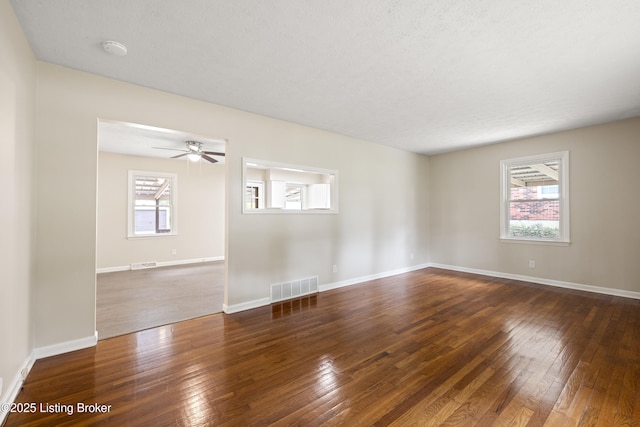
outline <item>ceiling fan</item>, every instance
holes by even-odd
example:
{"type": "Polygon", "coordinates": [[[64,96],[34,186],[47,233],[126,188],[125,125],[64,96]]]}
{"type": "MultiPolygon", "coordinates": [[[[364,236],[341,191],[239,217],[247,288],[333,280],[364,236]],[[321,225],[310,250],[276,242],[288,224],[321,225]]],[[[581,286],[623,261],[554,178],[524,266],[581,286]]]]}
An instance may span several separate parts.
{"type": "Polygon", "coordinates": [[[187,156],[189,160],[193,161],[197,161],[202,158],[212,163],[216,163],[219,161],[210,156],[225,156],[225,152],[220,152],[206,151],[202,150],[202,142],[189,140],[185,142],[186,146],[186,150],[184,149],[179,149],[160,147],[152,147],[158,149],[162,149],[176,151],[180,151],[184,153],[170,157],[173,158],[179,158],[185,156],[187,156]]]}

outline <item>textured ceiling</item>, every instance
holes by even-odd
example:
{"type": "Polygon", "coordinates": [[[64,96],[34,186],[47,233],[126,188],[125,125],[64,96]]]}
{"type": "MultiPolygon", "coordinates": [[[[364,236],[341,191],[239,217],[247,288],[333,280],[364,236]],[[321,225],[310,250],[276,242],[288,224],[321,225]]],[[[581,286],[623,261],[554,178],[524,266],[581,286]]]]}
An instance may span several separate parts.
{"type": "Polygon", "coordinates": [[[640,115],[640,0],[484,0],[322,0],[177,0],[10,0],[37,59],[125,81],[421,153],[436,153],[632,117],[640,115]],[[115,40],[127,45],[129,54],[121,58],[109,55],[100,47],[103,40],[115,40]]]}

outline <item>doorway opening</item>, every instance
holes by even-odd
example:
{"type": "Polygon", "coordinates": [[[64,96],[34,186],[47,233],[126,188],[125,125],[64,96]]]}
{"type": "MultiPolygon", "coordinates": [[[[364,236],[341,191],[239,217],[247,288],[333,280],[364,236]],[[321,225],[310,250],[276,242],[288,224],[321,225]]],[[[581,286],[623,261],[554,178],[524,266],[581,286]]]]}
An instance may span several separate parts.
{"type": "Polygon", "coordinates": [[[105,120],[99,120],[98,145],[96,300],[96,328],[99,340],[222,311],[225,281],[225,242],[226,140],[144,125],[105,120]]]}

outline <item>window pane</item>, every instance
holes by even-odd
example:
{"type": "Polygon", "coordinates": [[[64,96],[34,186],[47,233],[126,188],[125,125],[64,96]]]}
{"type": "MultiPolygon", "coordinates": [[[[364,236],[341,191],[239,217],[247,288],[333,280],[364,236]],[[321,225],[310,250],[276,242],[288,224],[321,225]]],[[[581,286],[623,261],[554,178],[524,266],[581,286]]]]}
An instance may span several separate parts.
{"type": "Polygon", "coordinates": [[[135,234],[144,234],[155,233],[155,211],[153,210],[142,209],[136,208],[135,213],[135,234]]]}
{"type": "Polygon", "coordinates": [[[509,229],[509,235],[515,237],[535,237],[555,239],[559,237],[560,217],[560,206],[558,200],[528,200],[522,201],[510,202],[509,229]]]}
{"type": "Polygon", "coordinates": [[[135,234],[145,234],[166,233],[171,231],[170,211],[170,207],[159,207],[156,212],[156,208],[144,208],[136,207],[135,212],[135,221],[134,225],[135,229],[135,234]],[[156,225],[156,216],[157,214],[158,221],[156,225]]]}

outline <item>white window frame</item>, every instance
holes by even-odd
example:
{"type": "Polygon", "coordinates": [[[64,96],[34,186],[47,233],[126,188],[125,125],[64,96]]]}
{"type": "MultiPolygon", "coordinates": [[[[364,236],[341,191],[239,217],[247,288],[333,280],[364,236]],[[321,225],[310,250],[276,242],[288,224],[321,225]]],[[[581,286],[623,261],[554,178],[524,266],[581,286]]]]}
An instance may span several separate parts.
{"type": "MultiPolygon", "coordinates": [[[[263,209],[265,206],[265,185],[264,181],[247,180],[245,188],[256,188],[258,192],[258,195],[256,199],[258,203],[258,209],[263,209]]],[[[244,209],[247,209],[246,205],[244,209]]],[[[246,198],[246,193],[244,197],[246,198]]],[[[253,207],[250,209],[254,209],[253,207]]],[[[246,204],[246,199],[245,201],[246,204]]]]}
{"type": "Polygon", "coordinates": [[[177,210],[178,190],[178,175],[174,173],[159,172],[151,171],[146,171],[128,170],[128,199],[127,208],[128,212],[127,219],[127,237],[131,239],[150,238],[157,238],[175,236],[178,234],[177,228],[178,220],[177,210]],[[171,226],[171,231],[164,233],[155,233],[135,234],[135,193],[136,177],[139,176],[167,178],[171,179],[171,200],[170,204],[171,226]]]}
{"type": "Polygon", "coordinates": [[[500,178],[501,182],[500,195],[500,240],[504,242],[550,244],[553,245],[570,245],[570,223],[569,182],[569,151],[557,152],[503,160],[500,163],[500,178]],[[559,161],[558,180],[559,220],[559,236],[555,238],[531,237],[513,236],[509,235],[510,200],[511,178],[510,171],[512,167],[537,164],[548,162],[556,160],[559,161]]]}

